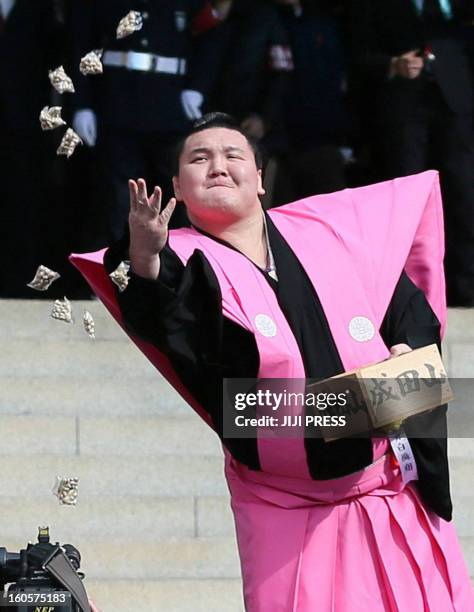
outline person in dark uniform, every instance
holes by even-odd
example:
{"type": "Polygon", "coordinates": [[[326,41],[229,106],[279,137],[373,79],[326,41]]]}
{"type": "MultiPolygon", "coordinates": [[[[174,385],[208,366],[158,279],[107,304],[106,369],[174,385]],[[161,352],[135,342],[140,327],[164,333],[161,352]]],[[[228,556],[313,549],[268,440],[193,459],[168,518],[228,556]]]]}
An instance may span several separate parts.
{"type": "Polygon", "coordinates": [[[375,118],[371,126],[377,136],[377,158],[382,164],[381,170],[384,178],[406,175],[434,167],[440,170],[445,209],[447,247],[446,268],[449,304],[474,306],[474,154],[472,116],[473,106],[473,86],[467,57],[460,43],[461,35],[459,31],[465,2],[453,0],[359,0],[351,3],[352,53],[367,114],[375,118]]]}
{"type": "Polygon", "coordinates": [[[48,69],[54,68],[60,54],[60,27],[52,0],[37,2],[33,0],[2,0],[0,7],[0,214],[0,257],[3,267],[0,277],[0,297],[36,297],[33,291],[25,286],[33,277],[43,251],[44,239],[44,229],[55,224],[48,185],[51,181],[54,153],[48,153],[53,144],[49,134],[42,133],[39,122],[39,113],[43,107],[50,104],[51,87],[48,78],[48,69]]]}
{"type": "Polygon", "coordinates": [[[102,0],[91,2],[82,0],[70,2],[70,16],[74,81],[77,85],[73,102],[75,111],[73,125],[88,147],[98,146],[100,150],[100,169],[107,177],[105,193],[101,194],[100,206],[103,218],[97,220],[96,245],[104,244],[121,236],[128,214],[128,195],[127,180],[130,175],[143,175],[163,185],[164,193],[171,194],[168,156],[170,148],[189,126],[190,121],[200,116],[203,93],[200,81],[207,68],[208,55],[198,54],[192,35],[192,20],[205,4],[205,0],[142,0],[132,3],[128,0],[102,0]],[[103,49],[104,75],[84,77],[77,72],[80,58],[92,49],[103,49]],[[116,40],[116,29],[119,22],[131,9],[141,12],[143,23],[142,29],[123,39],[116,40]]]}
{"type": "Polygon", "coordinates": [[[214,2],[214,29],[208,35],[219,48],[218,61],[209,64],[208,81],[209,98],[205,110],[225,112],[235,117],[250,136],[262,142],[269,156],[281,146],[281,131],[284,101],[289,85],[289,77],[293,68],[291,52],[287,36],[278,19],[275,9],[267,2],[260,0],[223,0],[214,2]]]}
{"type": "Polygon", "coordinates": [[[292,51],[294,66],[291,82],[285,101],[284,125],[288,143],[288,152],[283,161],[281,169],[289,183],[289,193],[284,195],[281,191],[284,181],[275,190],[282,203],[315,194],[336,191],[346,186],[344,158],[343,154],[349,128],[349,117],[345,100],[346,67],[340,26],[328,11],[315,2],[300,0],[275,0],[280,20],[288,36],[292,51]]]}

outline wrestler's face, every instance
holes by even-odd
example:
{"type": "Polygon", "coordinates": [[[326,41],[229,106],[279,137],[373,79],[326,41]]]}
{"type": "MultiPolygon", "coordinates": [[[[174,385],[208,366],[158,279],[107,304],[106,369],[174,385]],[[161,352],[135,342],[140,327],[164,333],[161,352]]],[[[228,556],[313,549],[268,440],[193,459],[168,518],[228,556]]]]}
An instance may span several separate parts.
{"type": "Polygon", "coordinates": [[[258,196],[265,193],[262,184],[261,170],[257,169],[254,152],[246,138],[237,131],[226,128],[211,128],[194,134],[187,138],[180,157],[178,176],[173,178],[175,193],[178,200],[184,201],[190,220],[198,225],[203,222],[231,222],[251,214],[257,210],[262,210],[258,196]]]}

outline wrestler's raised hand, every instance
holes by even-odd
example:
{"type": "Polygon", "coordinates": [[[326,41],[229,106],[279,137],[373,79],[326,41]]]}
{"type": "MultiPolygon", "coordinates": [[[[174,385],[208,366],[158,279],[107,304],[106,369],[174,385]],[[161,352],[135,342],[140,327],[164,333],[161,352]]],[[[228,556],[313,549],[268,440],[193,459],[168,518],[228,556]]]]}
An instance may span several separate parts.
{"type": "Polygon", "coordinates": [[[129,180],[130,202],[129,224],[130,232],[130,247],[129,252],[132,269],[139,275],[148,278],[156,278],[159,272],[159,254],[165,245],[168,237],[168,224],[176,204],[175,198],[171,198],[165,208],[161,210],[162,193],[160,188],[155,186],[152,196],[148,197],[146,183],[142,178],[137,181],[129,180]]]}

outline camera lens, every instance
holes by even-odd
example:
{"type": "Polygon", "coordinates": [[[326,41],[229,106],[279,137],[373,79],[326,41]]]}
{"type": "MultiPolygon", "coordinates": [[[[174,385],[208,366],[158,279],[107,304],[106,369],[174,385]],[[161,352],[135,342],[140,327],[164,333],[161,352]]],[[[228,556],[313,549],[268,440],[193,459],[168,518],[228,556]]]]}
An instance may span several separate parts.
{"type": "Polygon", "coordinates": [[[71,562],[75,570],[79,569],[81,561],[81,556],[78,550],[73,546],[69,544],[64,544],[63,547],[65,553],[71,562]]]}

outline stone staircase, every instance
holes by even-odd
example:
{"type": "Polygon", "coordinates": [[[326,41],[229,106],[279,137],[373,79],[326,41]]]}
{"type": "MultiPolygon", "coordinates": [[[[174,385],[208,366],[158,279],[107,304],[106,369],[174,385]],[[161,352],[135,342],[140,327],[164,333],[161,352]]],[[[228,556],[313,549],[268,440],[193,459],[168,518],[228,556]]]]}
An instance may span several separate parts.
{"type": "MultiPolygon", "coordinates": [[[[2,351],[0,359],[0,459],[2,467],[0,482],[1,544],[14,552],[35,538],[38,525],[49,525],[52,539],[74,544],[82,553],[87,589],[104,612],[158,611],[169,612],[239,612],[243,610],[239,564],[219,441],[159,375],[114,322],[99,302],[73,302],[77,320],[76,326],[50,320],[50,302],[2,300],[0,306],[2,351]],[[60,506],[51,492],[56,475],[80,477],[79,501],[76,507],[60,506]],[[96,341],[88,338],[80,322],[84,307],[92,313],[96,324],[96,341]]],[[[473,482],[474,452],[471,438],[450,440],[452,478],[456,509],[455,520],[472,576],[474,573],[474,499],[473,482]]],[[[444,357],[451,376],[474,377],[474,311],[452,310],[444,357]]]]}

